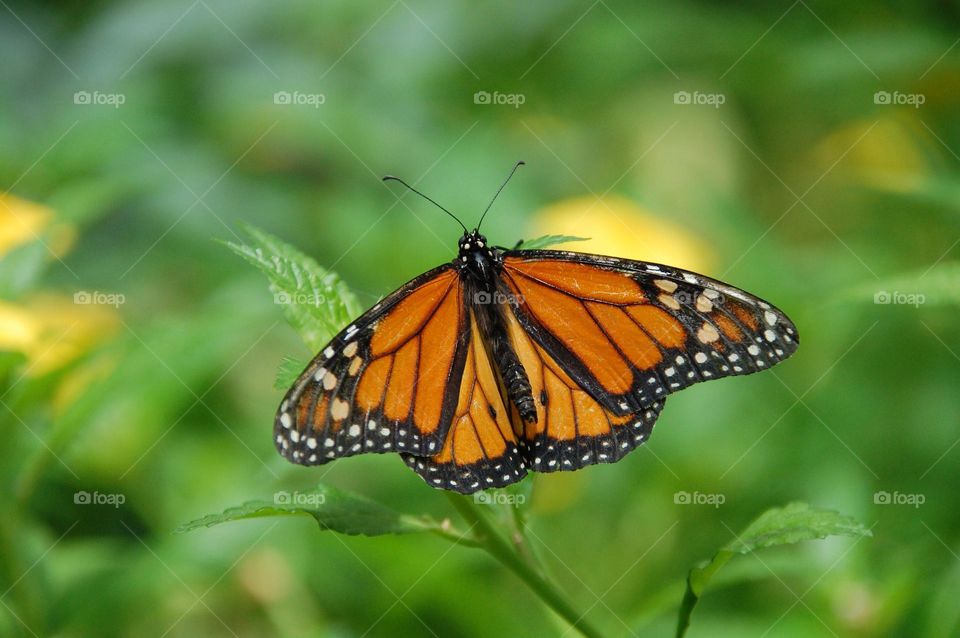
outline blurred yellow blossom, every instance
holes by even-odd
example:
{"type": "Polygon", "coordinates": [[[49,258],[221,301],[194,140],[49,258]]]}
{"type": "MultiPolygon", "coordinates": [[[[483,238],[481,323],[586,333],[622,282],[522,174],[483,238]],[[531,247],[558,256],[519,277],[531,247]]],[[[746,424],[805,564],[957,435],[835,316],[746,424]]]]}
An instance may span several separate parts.
{"type": "Polygon", "coordinates": [[[709,271],[715,257],[705,242],[681,225],[659,218],[643,207],[622,196],[607,196],[600,198],[588,196],[564,200],[540,210],[534,217],[533,235],[558,234],[589,237],[589,241],[576,242],[559,247],[565,249],[662,263],[700,272],[709,271]]]}
{"type": "Polygon", "coordinates": [[[929,168],[923,152],[921,141],[929,136],[920,124],[908,116],[887,116],[879,120],[861,121],[850,123],[823,138],[815,148],[814,154],[821,169],[827,171],[842,158],[836,169],[850,173],[857,179],[873,187],[896,192],[910,192],[922,186],[929,174],[929,168]]]}
{"type": "Polygon", "coordinates": [[[19,246],[36,240],[41,237],[50,250],[57,256],[61,256],[68,251],[73,242],[75,234],[72,226],[62,223],[56,223],[52,210],[45,206],[19,198],[9,193],[0,192],[0,256],[19,246]]]}
{"type": "Polygon", "coordinates": [[[41,293],[20,303],[0,301],[0,350],[24,353],[27,359],[25,374],[29,376],[39,376],[64,366],[102,340],[115,332],[120,322],[113,306],[76,303],[73,298],[41,293]]]}

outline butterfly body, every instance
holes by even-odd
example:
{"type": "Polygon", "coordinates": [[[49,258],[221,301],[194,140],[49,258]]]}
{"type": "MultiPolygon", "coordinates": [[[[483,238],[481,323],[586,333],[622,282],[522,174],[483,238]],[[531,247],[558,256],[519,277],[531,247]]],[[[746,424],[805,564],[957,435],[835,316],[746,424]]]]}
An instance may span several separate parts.
{"type": "Polygon", "coordinates": [[[463,233],[455,259],[412,280],[362,315],[319,352],[284,398],[275,420],[274,439],[280,454],[298,464],[315,465],[355,454],[397,452],[430,486],[467,493],[517,482],[529,471],[550,472],[615,462],[648,439],[667,395],[702,381],[760,371],[788,357],[799,345],[795,327],[781,311],[753,295],[708,277],[669,266],[588,254],[546,250],[507,250],[493,246],[477,231],[463,233]]]}
{"type": "Polygon", "coordinates": [[[465,232],[460,242],[458,259],[454,262],[459,271],[465,290],[465,297],[477,322],[479,331],[487,348],[488,355],[495,364],[508,398],[517,409],[525,422],[536,422],[537,416],[528,375],[508,339],[503,305],[509,297],[499,284],[503,262],[503,250],[497,247],[491,247],[484,236],[476,230],[470,233],[465,232]]]}

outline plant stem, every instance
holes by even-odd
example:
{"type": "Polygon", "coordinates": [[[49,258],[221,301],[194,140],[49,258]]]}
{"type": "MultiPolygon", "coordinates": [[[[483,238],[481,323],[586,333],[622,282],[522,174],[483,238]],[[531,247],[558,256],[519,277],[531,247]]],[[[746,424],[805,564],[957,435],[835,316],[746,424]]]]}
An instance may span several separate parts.
{"type": "Polygon", "coordinates": [[[480,546],[527,584],[539,598],[573,627],[589,638],[600,638],[603,634],[586,619],[584,614],[578,612],[559,590],[520,556],[498,532],[483,513],[465,497],[454,494],[447,494],[453,505],[464,518],[477,531],[480,538],[480,546]]]}
{"type": "Polygon", "coordinates": [[[526,518],[521,510],[520,504],[513,506],[508,506],[512,510],[509,514],[509,518],[513,528],[512,540],[517,552],[530,564],[546,579],[549,575],[545,565],[540,556],[536,551],[527,533],[527,527],[526,518]]]}

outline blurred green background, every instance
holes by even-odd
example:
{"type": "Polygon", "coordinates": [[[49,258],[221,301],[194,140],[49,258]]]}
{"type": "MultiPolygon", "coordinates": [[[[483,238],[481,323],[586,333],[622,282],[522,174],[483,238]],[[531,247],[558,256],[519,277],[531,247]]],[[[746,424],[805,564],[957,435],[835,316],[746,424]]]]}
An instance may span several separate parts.
{"type": "Polygon", "coordinates": [[[696,611],[690,636],[960,636],[959,420],[960,266],[960,5],[954,2],[636,3],[614,1],[529,3],[116,1],[0,3],[0,402],[0,636],[229,636],[562,635],[567,627],[487,555],[430,537],[355,538],[320,533],[308,519],[250,521],[174,536],[182,522],[281,490],[309,489],[321,480],[407,511],[454,517],[447,501],[392,456],[349,459],[314,470],[287,465],[273,450],[274,378],[282,357],[310,357],[255,271],[214,239],[235,241],[245,220],[297,246],[343,276],[365,305],[454,254],[458,226],[427,204],[377,181],[383,173],[398,173],[472,223],[515,159],[528,161],[487,218],[485,233],[500,245],[551,232],[595,238],[573,248],[664,261],[719,277],[771,300],[796,319],[803,341],[795,357],[768,373],[697,386],[669,400],[651,443],[615,465],[535,478],[530,514],[540,549],[558,582],[591,618],[626,635],[671,636],[684,575],[765,508],[798,499],[851,514],[872,528],[873,539],[831,539],[737,560],[696,611]],[[674,503],[682,492],[724,496],[721,507],[674,503]],[[75,503],[81,491],[111,502],[75,503]]]}

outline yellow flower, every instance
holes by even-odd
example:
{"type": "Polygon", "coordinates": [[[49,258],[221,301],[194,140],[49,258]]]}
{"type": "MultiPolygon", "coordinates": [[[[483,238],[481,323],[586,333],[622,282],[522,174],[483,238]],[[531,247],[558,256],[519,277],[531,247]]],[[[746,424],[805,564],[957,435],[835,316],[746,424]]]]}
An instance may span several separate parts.
{"type": "Polygon", "coordinates": [[[33,297],[20,304],[0,301],[0,350],[24,353],[27,360],[23,373],[30,377],[40,376],[64,366],[116,331],[119,321],[113,308],[101,305],[77,305],[73,299],[46,294],[33,297]]]}
{"type": "Polygon", "coordinates": [[[61,223],[54,223],[53,211],[45,206],[24,200],[9,193],[0,192],[0,257],[16,247],[42,238],[53,254],[59,257],[67,251],[73,243],[74,232],[71,226],[61,223]]]}
{"type": "Polygon", "coordinates": [[[854,177],[875,188],[897,192],[910,192],[922,187],[930,172],[920,141],[931,136],[909,116],[898,115],[867,122],[853,122],[825,137],[815,148],[815,158],[823,171],[830,170],[842,156],[842,162],[836,166],[837,172],[846,171],[854,177]]]}
{"type": "Polygon", "coordinates": [[[682,226],[655,216],[648,210],[623,197],[609,196],[598,198],[590,196],[565,200],[542,209],[535,216],[532,236],[555,234],[589,237],[589,241],[578,242],[560,246],[561,249],[615,256],[666,264],[700,272],[709,271],[714,256],[705,243],[682,226]]]}

